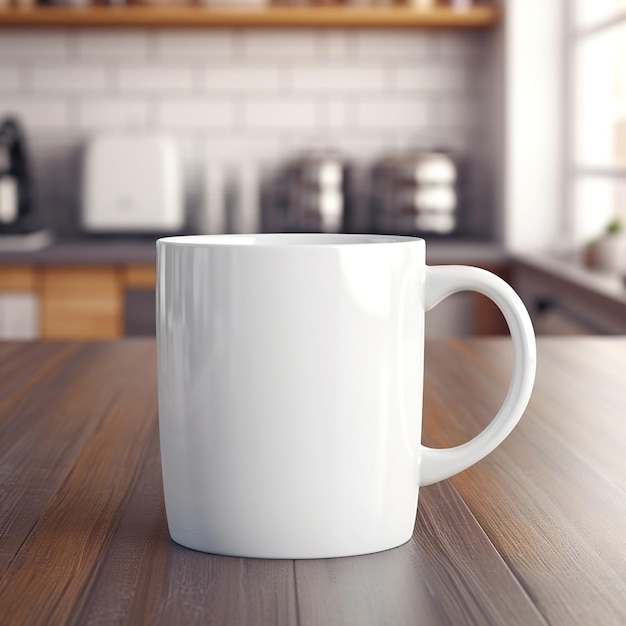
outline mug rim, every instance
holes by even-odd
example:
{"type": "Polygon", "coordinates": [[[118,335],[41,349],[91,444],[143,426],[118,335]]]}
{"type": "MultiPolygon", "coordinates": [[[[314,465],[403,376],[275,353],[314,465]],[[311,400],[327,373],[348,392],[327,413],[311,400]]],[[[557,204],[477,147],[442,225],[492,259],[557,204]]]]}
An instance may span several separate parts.
{"type": "Polygon", "coordinates": [[[376,234],[310,233],[256,233],[252,234],[185,235],[178,235],[159,238],[156,244],[183,247],[202,247],[267,248],[308,247],[334,247],[382,245],[389,245],[425,243],[424,238],[408,236],[376,234]]]}

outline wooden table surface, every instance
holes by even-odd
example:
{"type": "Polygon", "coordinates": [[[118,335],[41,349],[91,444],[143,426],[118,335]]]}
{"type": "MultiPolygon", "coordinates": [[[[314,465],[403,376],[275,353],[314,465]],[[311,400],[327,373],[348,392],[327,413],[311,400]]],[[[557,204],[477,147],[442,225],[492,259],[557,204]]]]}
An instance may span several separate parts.
{"type": "MultiPolygon", "coordinates": [[[[19,624],[217,624],[390,625],[467,624],[530,625],[539,624],[626,625],[626,338],[553,338],[539,340],[538,380],[530,407],[514,433],[489,458],[454,478],[421,490],[418,516],[412,540],[400,548],[373,555],[338,559],[299,561],[243,559],[203,554],[175,545],[169,538],[165,521],[159,458],[154,341],[145,340],[93,343],[6,343],[0,345],[0,625],[19,624]]],[[[427,345],[424,438],[429,445],[456,445],[479,430],[492,416],[504,396],[510,370],[511,346],[506,338],[435,342],[427,345]]]]}

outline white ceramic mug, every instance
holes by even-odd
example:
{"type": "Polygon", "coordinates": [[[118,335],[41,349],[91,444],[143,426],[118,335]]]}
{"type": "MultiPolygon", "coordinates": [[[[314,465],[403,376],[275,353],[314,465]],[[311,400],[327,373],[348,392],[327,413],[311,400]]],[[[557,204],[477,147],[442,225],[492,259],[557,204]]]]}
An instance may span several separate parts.
{"type": "Polygon", "coordinates": [[[535,339],[528,313],[511,287],[490,272],[466,266],[425,266],[425,240],[397,236],[291,234],[170,237],[158,240],[157,315],[159,418],[165,503],[170,534],[177,543],[202,551],[237,556],[277,558],[324,558],[370,553],[395,547],[409,540],[415,524],[419,486],[437,482],[465,469],[492,451],[514,428],[529,401],[536,369],[535,339]],[[425,312],[450,294],[471,289],[490,296],[501,309],[510,327],[515,353],[512,381],[502,408],[488,427],[468,443],[451,449],[432,449],[421,445],[421,425],[425,312]]]}

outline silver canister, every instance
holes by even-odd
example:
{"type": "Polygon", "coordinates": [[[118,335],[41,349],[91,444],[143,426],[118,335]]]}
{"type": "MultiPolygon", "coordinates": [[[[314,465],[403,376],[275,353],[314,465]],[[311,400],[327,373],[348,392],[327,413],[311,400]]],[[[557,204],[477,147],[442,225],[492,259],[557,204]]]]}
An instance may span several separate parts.
{"type": "Polygon", "coordinates": [[[264,229],[276,232],[341,232],[346,230],[350,209],[350,192],[349,188],[350,166],[347,160],[335,151],[306,153],[288,162],[281,170],[276,178],[274,192],[268,206],[264,207],[264,229]]]}
{"type": "Polygon", "coordinates": [[[447,235],[456,231],[458,223],[459,189],[458,181],[459,175],[458,161],[451,153],[441,150],[415,151],[393,154],[382,158],[374,166],[372,172],[372,193],[371,208],[373,229],[377,232],[384,232],[402,234],[436,234],[447,235]]]}

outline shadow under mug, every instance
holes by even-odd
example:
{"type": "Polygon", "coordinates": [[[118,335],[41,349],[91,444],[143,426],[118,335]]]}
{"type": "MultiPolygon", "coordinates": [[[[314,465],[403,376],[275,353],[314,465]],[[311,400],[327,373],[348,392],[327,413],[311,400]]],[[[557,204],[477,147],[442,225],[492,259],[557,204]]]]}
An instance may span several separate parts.
{"type": "Polygon", "coordinates": [[[410,539],[415,523],[419,488],[460,472],[490,453],[514,429],[530,398],[536,370],[535,338],[528,313],[512,288],[492,273],[466,266],[426,266],[424,239],[397,236],[288,234],[166,237],[157,242],[157,322],[159,423],[165,503],[170,534],[177,543],[201,551],[235,556],[277,558],[325,558],[371,553],[399,546],[410,539]],[[500,307],[508,323],[514,346],[514,364],[511,385],[502,407],[488,427],[469,442],[450,449],[432,449],[421,445],[425,312],[452,293],[470,289],[487,295],[500,307]]]}

